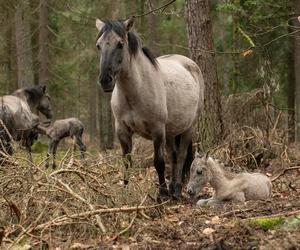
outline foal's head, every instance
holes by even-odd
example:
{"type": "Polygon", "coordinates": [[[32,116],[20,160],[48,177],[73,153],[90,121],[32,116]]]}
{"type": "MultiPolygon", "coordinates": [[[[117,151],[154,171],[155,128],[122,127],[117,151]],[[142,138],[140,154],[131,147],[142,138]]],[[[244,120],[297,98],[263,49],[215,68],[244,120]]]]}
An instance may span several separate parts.
{"type": "Polygon", "coordinates": [[[210,170],[210,164],[214,164],[214,163],[213,159],[206,154],[205,156],[201,156],[197,153],[196,152],[195,158],[192,163],[190,173],[190,178],[187,187],[187,191],[190,196],[194,196],[199,193],[204,186],[206,184],[211,180],[212,176],[212,174],[210,170]]]}
{"type": "Polygon", "coordinates": [[[150,61],[156,67],[156,61],[150,51],[145,48],[141,48],[139,36],[136,33],[132,31],[134,23],[134,18],[131,18],[124,21],[107,21],[103,22],[97,18],[96,22],[96,26],[99,32],[97,38],[96,45],[99,51],[100,55],[100,71],[99,82],[105,92],[110,92],[113,90],[117,77],[121,70],[127,66],[130,62],[131,58],[136,55],[140,49],[141,49],[144,54],[150,61]]]}

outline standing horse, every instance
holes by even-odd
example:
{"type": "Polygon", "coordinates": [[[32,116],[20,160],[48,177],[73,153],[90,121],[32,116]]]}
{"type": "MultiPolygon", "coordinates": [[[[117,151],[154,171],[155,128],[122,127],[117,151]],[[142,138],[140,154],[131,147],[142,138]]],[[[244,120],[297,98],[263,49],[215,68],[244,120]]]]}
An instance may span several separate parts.
{"type": "Polygon", "coordinates": [[[134,19],[132,18],[125,21],[106,21],[96,20],[96,26],[99,30],[96,45],[100,53],[100,73],[99,82],[105,92],[112,92],[111,106],[115,119],[116,132],[122,148],[125,168],[124,184],[128,184],[128,167],[132,165],[130,154],[132,149],[132,133],[137,133],[143,137],[152,140],[154,144],[154,165],[158,174],[160,189],[160,195],[171,195],[175,198],[181,197],[183,167],[187,157],[189,147],[191,150],[192,136],[195,124],[204,102],[204,83],[202,74],[197,64],[188,58],[180,55],[166,55],[156,59],[147,48],[142,48],[138,35],[132,31],[134,19]],[[163,156],[163,149],[165,145],[169,156],[172,161],[172,177],[169,187],[169,193],[165,180],[165,164],[163,156]]]}
{"type": "Polygon", "coordinates": [[[47,119],[51,119],[53,115],[51,107],[50,98],[46,92],[46,86],[35,86],[20,89],[16,91],[11,95],[7,95],[0,98],[0,117],[1,121],[0,128],[0,138],[2,143],[0,149],[11,155],[13,152],[11,144],[11,140],[21,141],[28,151],[30,160],[32,160],[31,155],[31,146],[29,142],[29,138],[32,132],[32,129],[38,125],[39,121],[38,116],[34,114],[35,111],[39,111],[46,116],[47,119]]]}

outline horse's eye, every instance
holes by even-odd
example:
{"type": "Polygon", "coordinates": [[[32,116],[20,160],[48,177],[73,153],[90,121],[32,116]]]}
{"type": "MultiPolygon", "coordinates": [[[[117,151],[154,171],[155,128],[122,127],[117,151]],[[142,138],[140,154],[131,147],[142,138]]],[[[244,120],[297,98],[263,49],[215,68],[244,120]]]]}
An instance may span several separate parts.
{"type": "Polygon", "coordinates": [[[100,51],[101,49],[100,45],[98,44],[96,45],[98,50],[100,51]]]}
{"type": "Polygon", "coordinates": [[[122,42],[118,42],[117,48],[122,49],[124,45],[122,42]]]}
{"type": "Polygon", "coordinates": [[[202,175],[202,170],[197,170],[197,174],[200,175],[202,175]]]}

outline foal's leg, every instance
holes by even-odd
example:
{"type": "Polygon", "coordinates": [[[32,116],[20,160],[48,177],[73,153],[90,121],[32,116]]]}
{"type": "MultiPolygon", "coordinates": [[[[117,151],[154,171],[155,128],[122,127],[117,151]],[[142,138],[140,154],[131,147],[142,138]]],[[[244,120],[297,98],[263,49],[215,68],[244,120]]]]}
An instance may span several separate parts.
{"type": "Polygon", "coordinates": [[[59,142],[60,141],[56,140],[54,142],[53,150],[52,155],[53,153],[53,162],[52,167],[54,170],[57,166],[56,165],[56,157],[57,147],[59,142]]]}
{"type": "Polygon", "coordinates": [[[161,196],[168,196],[168,191],[165,179],[165,164],[163,152],[163,148],[165,140],[165,136],[164,133],[162,133],[157,135],[154,138],[154,165],[158,175],[160,187],[159,188],[159,192],[161,196]]]}
{"type": "Polygon", "coordinates": [[[84,159],[84,154],[86,150],[86,146],[85,145],[82,141],[82,133],[76,136],[76,143],[79,147],[81,155],[81,158],[84,159]]]}
{"type": "Polygon", "coordinates": [[[123,158],[124,174],[124,185],[125,187],[128,185],[129,179],[129,175],[128,168],[132,166],[131,152],[132,150],[132,133],[128,128],[124,126],[120,126],[116,125],[116,132],[120,143],[122,148],[123,158]]]}
{"type": "Polygon", "coordinates": [[[48,168],[49,166],[49,162],[52,155],[53,150],[54,142],[51,138],[48,143],[48,149],[46,161],[45,163],[45,167],[48,168]]]}
{"type": "Polygon", "coordinates": [[[183,167],[187,156],[187,151],[190,144],[192,140],[192,129],[189,129],[189,130],[185,132],[181,135],[181,139],[177,156],[177,163],[176,168],[174,172],[175,173],[174,180],[175,180],[174,191],[173,197],[177,199],[178,198],[181,196],[182,184],[183,167]]]}

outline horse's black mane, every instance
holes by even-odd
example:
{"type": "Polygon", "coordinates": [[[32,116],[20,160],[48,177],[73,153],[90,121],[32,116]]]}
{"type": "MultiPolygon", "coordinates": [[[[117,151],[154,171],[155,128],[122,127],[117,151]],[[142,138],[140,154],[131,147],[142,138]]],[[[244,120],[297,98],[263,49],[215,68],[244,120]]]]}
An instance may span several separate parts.
{"type": "MultiPolygon", "coordinates": [[[[134,56],[136,55],[139,49],[143,49],[142,50],[144,54],[149,60],[154,67],[157,68],[157,61],[156,59],[149,49],[145,47],[141,47],[140,41],[141,41],[137,33],[130,31],[127,36],[129,49],[130,53],[134,56]]],[[[114,21],[110,20],[104,22],[105,24],[103,28],[100,31],[98,35],[96,40],[97,40],[106,32],[114,31],[117,35],[123,39],[125,39],[126,35],[127,34],[125,25],[123,20],[114,21]]]]}
{"type": "Polygon", "coordinates": [[[34,103],[38,102],[43,95],[44,95],[44,91],[42,86],[33,86],[31,87],[26,87],[25,86],[24,91],[29,94],[29,100],[30,102],[34,103]]]}

